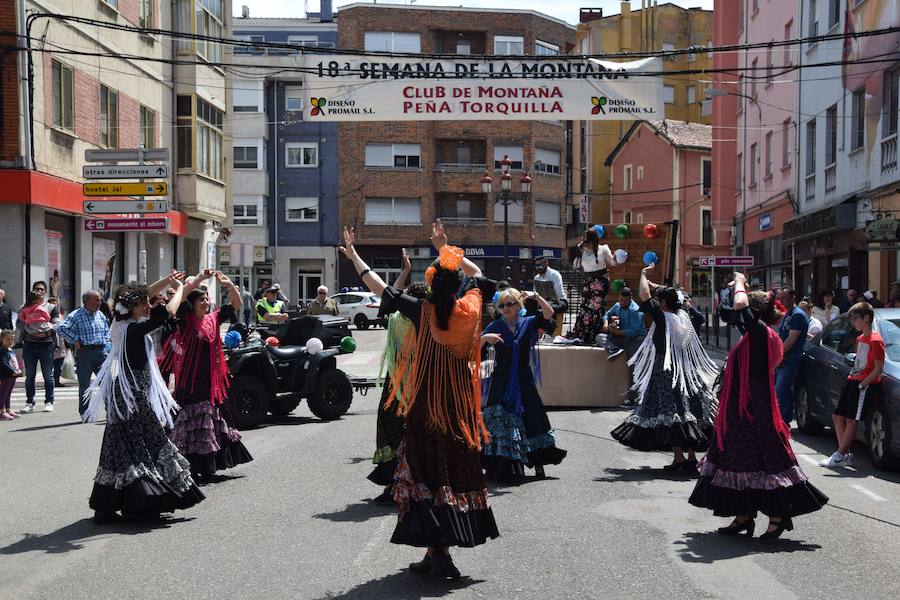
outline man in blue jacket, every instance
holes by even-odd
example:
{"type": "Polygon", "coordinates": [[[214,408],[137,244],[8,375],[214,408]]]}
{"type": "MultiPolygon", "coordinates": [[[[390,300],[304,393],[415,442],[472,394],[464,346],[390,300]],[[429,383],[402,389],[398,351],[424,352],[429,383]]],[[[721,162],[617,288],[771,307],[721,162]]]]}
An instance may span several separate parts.
{"type": "Polygon", "coordinates": [[[630,288],[624,287],[621,291],[618,301],[606,313],[604,318],[605,322],[603,331],[607,334],[607,342],[606,346],[609,361],[615,360],[625,353],[630,356],[634,354],[643,341],[646,334],[646,329],[644,319],[644,313],[640,311],[638,304],[633,300],[630,288]]]}

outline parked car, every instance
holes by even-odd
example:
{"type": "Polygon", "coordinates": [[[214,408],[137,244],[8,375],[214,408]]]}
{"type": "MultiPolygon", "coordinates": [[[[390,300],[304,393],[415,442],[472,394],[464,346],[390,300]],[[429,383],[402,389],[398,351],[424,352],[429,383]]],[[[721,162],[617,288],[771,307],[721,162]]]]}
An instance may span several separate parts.
{"type": "Polygon", "coordinates": [[[369,292],[346,292],[333,295],[331,299],[335,301],[340,315],[345,317],[359,329],[367,329],[373,325],[385,326],[385,319],[378,317],[381,300],[378,296],[369,292]]]}
{"type": "MultiPolygon", "coordinates": [[[[855,358],[857,331],[851,326],[847,315],[841,315],[826,326],[824,330],[806,343],[803,360],[797,379],[795,398],[795,416],[800,432],[812,434],[820,433],[826,425],[832,425],[832,414],[839,400],[841,388],[849,373],[855,358]]],[[[881,401],[869,407],[857,434],[858,439],[866,444],[874,466],[881,469],[900,468],[900,309],[875,309],[874,329],[885,339],[886,349],[881,401]]]]}

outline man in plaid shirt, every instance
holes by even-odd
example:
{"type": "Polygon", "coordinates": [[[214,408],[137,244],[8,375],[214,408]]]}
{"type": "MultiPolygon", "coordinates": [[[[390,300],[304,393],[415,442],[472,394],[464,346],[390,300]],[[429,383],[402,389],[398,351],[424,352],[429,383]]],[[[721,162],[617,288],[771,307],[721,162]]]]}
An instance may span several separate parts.
{"type": "Polygon", "coordinates": [[[108,320],[100,309],[102,298],[100,291],[92,290],[82,295],[83,307],[72,311],[61,324],[57,325],[57,330],[75,349],[75,359],[79,388],[79,411],[82,415],[87,407],[84,398],[84,393],[89,387],[92,375],[97,373],[107,357],[110,340],[108,320]]]}

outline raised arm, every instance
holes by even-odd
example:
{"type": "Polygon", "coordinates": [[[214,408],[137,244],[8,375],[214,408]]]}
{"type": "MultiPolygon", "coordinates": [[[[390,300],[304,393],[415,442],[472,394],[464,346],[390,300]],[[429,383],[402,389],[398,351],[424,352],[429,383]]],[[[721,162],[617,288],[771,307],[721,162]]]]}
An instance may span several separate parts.
{"type": "Polygon", "coordinates": [[[172,282],[183,278],[183,274],[174,269],[169,275],[151,284],[148,288],[148,296],[153,297],[172,285],[172,282]]]}
{"type": "Polygon", "coordinates": [[[402,270],[394,282],[393,287],[401,290],[405,288],[407,284],[411,270],[411,263],[406,248],[403,248],[401,257],[402,265],[402,270]]]}
{"type": "Polygon", "coordinates": [[[642,269],[641,272],[639,287],[639,296],[642,302],[648,301],[651,297],[651,290],[656,286],[649,281],[648,274],[655,266],[655,264],[650,264],[642,269]]]}
{"type": "Polygon", "coordinates": [[[528,297],[535,299],[541,309],[543,318],[546,320],[552,319],[554,315],[554,310],[551,304],[539,294],[535,292],[529,292],[527,291],[523,293],[528,297]]]}
{"type": "Polygon", "coordinates": [[[242,306],[242,302],[241,295],[237,288],[231,280],[225,274],[220,271],[216,271],[215,276],[218,282],[229,291],[229,297],[231,306],[236,312],[241,310],[242,306]]]}
{"type": "Polygon", "coordinates": [[[734,287],[733,296],[733,309],[737,312],[741,311],[749,306],[749,298],[746,289],[746,277],[741,273],[735,271],[733,281],[732,283],[734,287]]]}
{"type": "MultiPolygon", "coordinates": [[[[437,219],[432,225],[431,242],[439,254],[442,247],[447,244],[448,238],[441,220],[437,219]]],[[[462,269],[465,275],[470,278],[482,276],[482,271],[475,263],[466,258],[463,258],[462,265],[462,269]]]]}
{"type": "Polygon", "coordinates": [[[175,290],[173,295],[166,304],[166,310],[170,318],[174,318],[178,310],[182,303],[184,296],[184,292],[186,287],[179,278],[174,278],[169,285],[175,290]]]}
{"type": "Polygon", "coordinates": [[[387,285],[377,273],[373,272],[358,254],[354,247],[355,235],[353,228],[344,227],[342,235],[344,244],[338,248],[352,263],[357,273],[361,278],[363,284],[373,293],[380,297],[383,293],[387,285]]]}
{"type": "Polygon", "coordinates": [[[190,278],[185,281],[185,294],[189,294],[194,289],[198,287],[204,281],[212,277],[215,273],[215,271],[207,268],[202,270],[195,276],[190,278]]]}

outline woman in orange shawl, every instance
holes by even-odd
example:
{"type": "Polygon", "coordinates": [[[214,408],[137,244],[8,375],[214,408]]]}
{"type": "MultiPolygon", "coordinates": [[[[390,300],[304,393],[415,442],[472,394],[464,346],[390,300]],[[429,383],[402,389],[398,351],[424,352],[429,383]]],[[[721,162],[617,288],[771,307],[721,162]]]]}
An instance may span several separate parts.
{"type": "Polygon", "coordinates": [[[412,322],[398,350],[388,404],[396,403],[398,413],[406,418],[406,430],[398,454],[399,463],[394,476],[393,496],[399,507],[399,518],[391,542],[428,548],[424,559],[410,565],[411,572],[455,579],[461,577],[450,556],[449,546],[474,547],[500,535],[487,500],[487,490],[481,467],[481,446],[489,438],[481,417],[479,372],[481,319],[484,294],[492,295],[497,284],[481,277],[481,270],[473,263],[465,259],[462,250],[448,245],[443,227],[439,221],[432,225],[432,241],[440,256],[425,273],[430,292],[426,300],[414,298],[386,285],[382,279],[368,267],[355,250],[353,230],[344,229],[341,251],[353,264],[365,285],[374,293],[382,297],[382,308],[388,312],[399,311],[412,322]]]}

